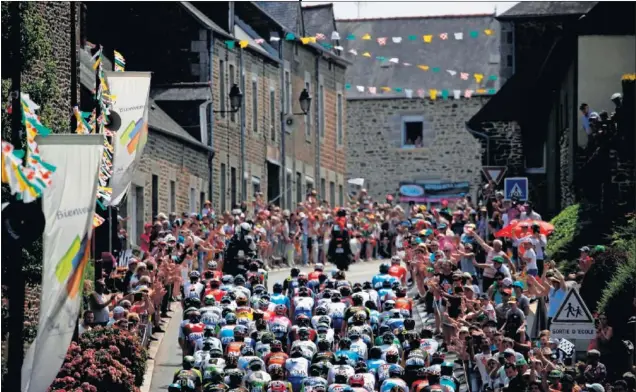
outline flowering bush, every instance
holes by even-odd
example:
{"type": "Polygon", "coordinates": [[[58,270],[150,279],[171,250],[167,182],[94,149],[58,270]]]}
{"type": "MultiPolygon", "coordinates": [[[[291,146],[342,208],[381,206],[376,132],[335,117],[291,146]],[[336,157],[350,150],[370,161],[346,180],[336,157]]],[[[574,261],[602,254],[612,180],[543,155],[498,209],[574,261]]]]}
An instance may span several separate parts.
{"type": "Polygon", "coordinates": [[[90,349],[86,350],[73,341],[66,355],[64,363],[57,377],[49,388],[49,392],[95,392],[99,391],[120,392],[139,392],[138,387],[134,385],[134,375],[121,363],[114,358],[122,354],[116,346],[105,349],[90,349]]]}
{"type": "Polygon", "coordinates": [[[143,383],[143,377],[146,369],[147,355],[146,349],[142,347],[141,342],[138,336],[123,330],[111,328],[101,328],[99,327],[81,334],[79,341],[79,346],[84,350],[92,349],[97,350],[108,350],[114,359],[118,361],[128,369],[134,377],[134,385],[141,386],[143,383]]]}

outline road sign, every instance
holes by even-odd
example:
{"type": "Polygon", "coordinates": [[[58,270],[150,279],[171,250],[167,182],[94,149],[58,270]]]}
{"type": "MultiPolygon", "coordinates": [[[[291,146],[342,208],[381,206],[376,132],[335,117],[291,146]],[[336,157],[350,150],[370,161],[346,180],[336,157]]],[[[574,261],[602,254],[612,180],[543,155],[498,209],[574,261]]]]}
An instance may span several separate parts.
{"type": "Polygon", "coordinates": [[[507,166],[482,166],[482,172],[487,180],[488,181],[492,180],[498,185],[503,178],[507,170],[507,166]]]}
{"type": "Polygon", "coordinates": [[[524,201],[528,200],[528,179],[525,177],[514,177],[512,178],[505,178],[504,183],[504,195],[506,200],[510,200],[515,197],[517,200],[524,201]]]}
{"type": "Polygon", "coordinates": [[[594,320],[589,310],[580,296],[577,290],[571,288],[566,295],[554,318],[550,327],[551,335],[558,338],[573,339],[594,339],[596,336],[596,328],[594,324],[594,320]]]}

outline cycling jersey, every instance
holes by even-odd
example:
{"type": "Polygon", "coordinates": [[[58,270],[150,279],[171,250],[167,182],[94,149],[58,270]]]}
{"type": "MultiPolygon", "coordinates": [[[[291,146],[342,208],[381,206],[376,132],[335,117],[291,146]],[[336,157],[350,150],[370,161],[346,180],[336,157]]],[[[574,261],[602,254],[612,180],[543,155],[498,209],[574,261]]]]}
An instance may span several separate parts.
{"type": "Polygon", "coordinates": [[[382,382],[379,392],[390,392],[393,387],[399,387],[402,392],[409,392],[409,388],[404,380],[397,378],[388,378],[382,382]]]}
{"type": "Polygon", "coordinates": [[[328,313],[332,320],[333,328],[339,331],[343,326],[346,307],[345,303],[337,302],[335,303],[333,302],[329,304],[329,309],[328,313]]]}

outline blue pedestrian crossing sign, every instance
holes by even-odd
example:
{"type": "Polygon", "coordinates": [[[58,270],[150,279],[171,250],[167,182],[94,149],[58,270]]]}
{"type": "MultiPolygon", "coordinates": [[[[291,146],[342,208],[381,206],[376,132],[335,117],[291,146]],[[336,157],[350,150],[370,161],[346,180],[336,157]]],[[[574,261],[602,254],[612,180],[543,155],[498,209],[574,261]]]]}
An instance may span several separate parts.
{"type": "Polygon", "coordinates": [[[512,200],[513,198],[520,201],[528,201],[528,178],[524,177],[515,177],[511,178],[504,178],[504,194],[505,200],[512,200]]]}

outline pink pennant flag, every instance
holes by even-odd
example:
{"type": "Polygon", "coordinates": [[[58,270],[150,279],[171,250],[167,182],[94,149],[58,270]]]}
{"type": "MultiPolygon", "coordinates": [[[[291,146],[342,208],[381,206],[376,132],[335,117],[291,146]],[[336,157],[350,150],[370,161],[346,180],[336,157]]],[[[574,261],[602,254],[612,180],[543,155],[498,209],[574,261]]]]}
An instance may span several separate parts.
{"type": "Polygon", "coordinates": [[[440,35],[440,39],[445,40],[449,39],[448,38],[448,34],[446,33],[441,33],[440,35]]]}
{"type": "Polygon", "coordinates": [[[317,33],[315,37],[318,40],[322,40],[326,39],[326,36],[325,35],[321,33],[317,33]]]}
{"type": "Polygon", "coordinates": [[[468,89],[466,90],[465,90],[464,94],[465,98],[471,98],[473,91],[469,89],[468,89]]]}
{"type": "Polygon", "coordinates": [[[463,73],[463,71],[460,75],[460,78],[463,80],[468,80],[469,76],[469,74],[467,73],[463,73]]]}
{"type": "Polygon", "coordinates": [[[376,87],[370,86],[368,87],[368,91],[372,94],[376,94],[376,87]]]}
{"type": "Polygon", "coordinates": [[[381,37],[377,38],[377,40],[378,44],[382,46],[386,45],[387,39],[386,37],[381,37]]]}
{"type": "Polygon", "coordinates": [[[264,39],[260,38],[256,39],[255,38],[255,43],[260,44],[264,43],[265,41],[264,39]]]}
{"type": "Polygon", "coordinates": [[[417,96],[420,98],[425,98],[425,90],[423,89],[418,89],[417,92],[417,96]]]}

